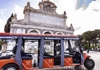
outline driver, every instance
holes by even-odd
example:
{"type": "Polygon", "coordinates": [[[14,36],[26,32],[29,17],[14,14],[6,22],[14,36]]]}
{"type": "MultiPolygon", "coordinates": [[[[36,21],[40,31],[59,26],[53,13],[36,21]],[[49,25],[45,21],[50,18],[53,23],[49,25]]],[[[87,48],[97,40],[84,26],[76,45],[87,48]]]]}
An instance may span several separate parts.
{"type": "Polygon", "coordinates": [[[48,56],[53,57],[53,56],[46,52],[46,48],[44,48],[44,56],[48,56]]]}
{"type": "MultiPolygon", "coordinates": [[[[16,44],[12,51],[15,55],[16,54],[17,46],[16,44]]],[[[24,55],[25,54],[22,48],[21,50],[21,55],[24,55]]]]}
{"type": "Polygon", "coordinates": [[[75,51],[80,52],[79,46],[76,46],[72,49],[75,51]]]}
{"type": "Polygon", "coordinates": [[[44,48],[44,56],[48,56],[49,55],[46,50],[46,48],[44,48]]]}

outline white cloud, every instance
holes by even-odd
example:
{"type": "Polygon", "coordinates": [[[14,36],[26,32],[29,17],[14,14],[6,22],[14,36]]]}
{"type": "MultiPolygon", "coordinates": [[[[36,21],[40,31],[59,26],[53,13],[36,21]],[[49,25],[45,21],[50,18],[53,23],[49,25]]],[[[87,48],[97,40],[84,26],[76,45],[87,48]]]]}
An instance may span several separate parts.
{"type": "Polygon", "coordinates": [[[4,13],[8,10],[5,8],[4,9],[0,9],[0,32],[4,32],[4,26],[6,23],[6,19],[4,15],[6,14],[4,13]]]}
{"type": "MultiPolygon", "coordinates": [[[[57,7],[57,12],[61,14],[62,12],[63,14],[63,10],[64,11],[68,12],[66,13],[69,14],[75,11],[75,9],[76,1],[74,0],[57,0],[57,4],[58,2],[57,7]]],[[[55,3],[56,5],[56,1],[54,1],[55,3]]]]}
{"type": "Polygon", "coordinates": [[[99,0],[97,1],[92,1],[88,7],[88,8],[84,10],[85,9],[81,8],[77,10],[75,10],[76,6],[77,0],[60,0],[59,5],[58,3],[58,8],[57,12],[59,13],[63,13],[64,9],[66,12],[68,17],[67,20],[67,24],[68,26],[71,22],[72,23],[76,31],[75,30],[75,34],[81,34],[86,31],[91,30],[100,29],[100,24],[99,26],[100,20],[99,21],[100,15],[100,10],[99,12],[100,8],[100,4],[99,0]],[[96,10],[98,11],[95,11],[96,10]]]}
{"type": "MultiPolygon", "coordinates": [[[[6,16],[5,13],[7,10],[8,9],[0,9],[0,32],[4,32],[4,27],[6,23],[8,18],[4,17],[6,16]]],[[[14,12],[12,13],[17,13],[17,18],[19,19],[23,19],[24,17],[23,12],[23,8],[17,5],[15,5],[14,8],[14,12]]]]}
{"type": "MultiPolygon", "coordinates": [[[[53,1],[57,6],[57,12],[61,14],[63,14],[63,11],[66,11],[68,17],[67,20],[67,25],[70,25],[72,23],[75,29],[76,29],[75,34],[80,34],[84,32],[84,31],[91,30],[100,29],[100,24],[99,26],[100,22],[100,19],[99,21],[100,17],[100,0],[95,1],[91,2],[87,9],[85,10],[84,11],[81,7],[79,10],[75,10],[76,6],[76,4],[77,0],[50,0],[53,1]]],[[[23,11],[24,7],[21,7],[17,5],[15,5],[14,9],[14,13],[17,13],[17,18],[19,19],[23,19],[24,18],[23,11]]],[[[5,20],[4,20],[0,18],[0,23],[3,23],[3,25],[1,25],[0,24],[0,30],[1,32],[3,27],[1,27],[2,26],[4,26],[5,20]]],[[[34,6],[33,2],[29,1],[31,2],[31,6],[34,8],[35,8],[39,5],[35,6],[37,5],[34,6]]],[[[37,0],[39,1],[41,0],[37,0]]]]}
{"type": "Polygon", "coordinates": [[[92,4],[93,6],[93,10],[96,11],[100,11],[100,2],[93,2],[92,4]]]}
{"type": "Polygon", "coordinates": [[[25,9],[17,5],[15,5],[14,8],[14,13],[17,13],[17,19],[23,19],[24,18],[23,9],[25,9]]]}
{"type": "Polygon", "coordinates": [[[96,1],[100,1],[100,0],[96,0],[96,1]]]}
{"type": "Polygon", "coordinates": [[[6,23],[6,19],[4,19],[0,18],[0,32],[4,32],[4,26],[6,23]]]}
{"type": "MultiPolygon", "coordinates": [[[[80,34],[84,32],[85,31],[91,30],[100,29],[100,24],[99,26],[100,22],[100,19],[99,21],[100,15],[100,11],[98,11],[98,12],[93,10],[95,5],[99,4],[98,5],[100,8],[100,4],[97,3],[99,2],[92,2],[86,10],[81,10],[81,9],[74,12],[74,17],[72,16],[73,19],[71,19],[73,20],[69,19],[74,22],[72,22],[76,28],[76,26],[81,26],[81,29],[80,30],[76,30],[75,33],[76,34],[80,34]]],[[[96,9],[99,10],[99,8],[96,9]]]]}
{"type": "Polygon", "coordinates": [[[0,9],[0,18],[4,17],[5,13],[7,10],[5,7],[4,9],[0,9]]]}

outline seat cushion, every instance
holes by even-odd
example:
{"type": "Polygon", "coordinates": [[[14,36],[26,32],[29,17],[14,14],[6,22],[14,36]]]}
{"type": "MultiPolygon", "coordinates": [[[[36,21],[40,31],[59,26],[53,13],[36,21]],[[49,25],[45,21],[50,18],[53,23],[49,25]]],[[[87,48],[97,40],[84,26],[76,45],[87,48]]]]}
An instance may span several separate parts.
{"type": "Polygon", "coordinates": [[[0,59],[10,59],[10,55],[6,55],[8,56],[0,56],[0,59]]]}
{"type": "Polygon", "coordinates": [[[31,60],[32,59],[32,55],[23,55],[22,58],[24,60],[31,60]]]}

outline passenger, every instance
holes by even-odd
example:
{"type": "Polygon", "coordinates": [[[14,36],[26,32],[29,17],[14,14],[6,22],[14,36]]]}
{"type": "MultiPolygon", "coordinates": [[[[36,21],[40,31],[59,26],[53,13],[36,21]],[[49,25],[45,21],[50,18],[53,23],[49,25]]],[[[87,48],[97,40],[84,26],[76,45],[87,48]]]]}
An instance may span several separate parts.
{"type": "Polygon", "coordinates": [[[2,52],[8,51],[7,50],[7,43],[3,43],[2,46],[2,52]]]}
{"type": "Polygon", "coordinates": [[[75,46],[73,49],[74,49],[74,51],[80,52],[79,46],[75,46]]]}
{"type": "Polygon", "coordinates": [[[44,56],[48,56],[52,57],[52,55],[50,55],[47,51],[46,53],[46,48],[44,48],[44,56]]]}
{"type": "Polygon", "coordinates": [[[46,51],[46,48],[44,48],[44,56],[48,56],[49,55],[46,51]]]}
{"type": "Polygon", "coordinates": [[[80,52],[79,47],[78,45],[76,48],[76,51],[80,52]]]}
{"type": "Polygon", "coordinates": [[[0,53],[2,49],[2,48],[1,44],[0,47],[0,53]]]}
{"type": "MultiPolygon", "coordinates": [[[[16,44],[12,51],[15,55],[16,54],[17,46],[16,44]]],[[[21,55],[25,55],[25,54],[22,48],[21,50],[21,55]]]]}

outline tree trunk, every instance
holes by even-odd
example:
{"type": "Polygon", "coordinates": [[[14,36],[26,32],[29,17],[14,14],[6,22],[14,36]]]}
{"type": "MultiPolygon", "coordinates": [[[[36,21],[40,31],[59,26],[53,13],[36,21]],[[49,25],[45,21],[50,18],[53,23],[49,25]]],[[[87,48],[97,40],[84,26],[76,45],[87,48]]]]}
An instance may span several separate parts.
{"type": "Polygon", "coordinates": [[[88,41],[88,48],[87,53],[89,53],[90,49],[90,41],[88,41]]]}

